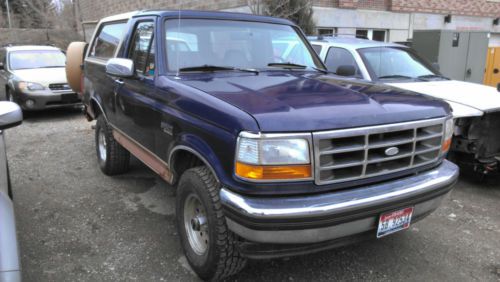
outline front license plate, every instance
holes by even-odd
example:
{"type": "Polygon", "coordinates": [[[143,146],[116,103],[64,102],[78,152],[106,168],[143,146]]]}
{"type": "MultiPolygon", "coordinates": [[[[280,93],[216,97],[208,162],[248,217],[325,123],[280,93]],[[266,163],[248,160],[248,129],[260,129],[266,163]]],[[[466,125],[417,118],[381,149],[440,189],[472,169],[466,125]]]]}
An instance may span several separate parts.
{"type": "Polygon", "coordinates": [[[73,102],[78,100],[78,97],[76,93],[71,93],[69,94],[62,94],[61,97],[61,101],[66,102],[73,102]]]}
{"type": "Polygon", "coordinates": [[[409,207],[404,209],[386,213],[380,215],[378,229],[377,234],[377,238],[378,238],[409,228],[413,211],[413,207],[409,207]]]}

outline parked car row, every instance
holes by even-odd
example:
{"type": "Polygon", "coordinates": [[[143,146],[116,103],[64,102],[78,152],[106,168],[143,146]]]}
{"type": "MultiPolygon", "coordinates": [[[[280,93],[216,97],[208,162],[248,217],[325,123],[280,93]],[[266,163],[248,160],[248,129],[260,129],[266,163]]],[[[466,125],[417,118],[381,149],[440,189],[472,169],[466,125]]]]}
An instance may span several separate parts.
{"type": "MultiPolygon", "coordinates": [[[[500,154],[500,143],[496,137],[496,111],[500,109],[500,97],[494,88],[450,80],[442,76],[436,68],[406,46],[340,37],[308,38],[289,20],[261,16],[218,12],[185,11],[140,11],[108,17],[101,20],[90,43],[73,42],[65,54],[55,47],[13,46],[0,49],[0,83],[7,99],[17,102],[25,111],[83,104],[87,120],[96,120],[95,139],[97,163],[104,174],[115,175],[127,172],[131,153],[177,189],[176,216],[180,241],[189,264],[202,279],[215,280],[231,276],[242,269],[248,259],[264,259],[311,253],[371,238],[380,238],[405,229],[434,212],[458,179],[459,169],[447,157],[469,165],[483,174],[496,170],[500,154]]],[[[0,271],[4,259],[0,248],[0,271]]]]}

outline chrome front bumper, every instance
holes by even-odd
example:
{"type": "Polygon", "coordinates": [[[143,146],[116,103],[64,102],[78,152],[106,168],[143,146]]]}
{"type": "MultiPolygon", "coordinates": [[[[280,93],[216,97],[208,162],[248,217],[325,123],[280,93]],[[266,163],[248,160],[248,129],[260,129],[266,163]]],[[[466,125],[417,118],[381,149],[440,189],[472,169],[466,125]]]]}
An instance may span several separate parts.
{"type": "Polygon", "coordinates": [[[224,209],[228,226],[236,234],[252,242],[280,244],[302,244],[323,242],[355,235],[376,229],[379,215],[384,212],[410,206],[414,207],[414,218],[421,219],[436,209],[439,205],[443,197],[447,194],[458,179],[459,171],[457,165],[445,160],[440,165],[430,170],[411,176],[362,187],[315,195],[284,197],[252,197],[240,195],[224,188],[220,192],[220,196],[224,209]]]}

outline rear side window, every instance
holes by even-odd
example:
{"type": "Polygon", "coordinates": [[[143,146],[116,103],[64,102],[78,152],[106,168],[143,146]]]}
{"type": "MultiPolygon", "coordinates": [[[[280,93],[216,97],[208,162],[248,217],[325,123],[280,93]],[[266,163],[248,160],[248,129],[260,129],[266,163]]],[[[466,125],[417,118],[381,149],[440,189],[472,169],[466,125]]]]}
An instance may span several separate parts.
{"type": "Polygon", "coordinates": [[[321,53],[322,47],[321,45],[315,45],[313,44],[312,46],[315,52],[319,55],[321,53]]]}
{"type": "Polygon", "coordinates": [[[108,59],[114,56],[116,50],[123,35],[125,31],[126,23],[124,22],[119,22],[115,23],[103,24],[92,46],[90,53],[90,57],[94,57],[104,59],[108,59]]]}
{"type": "Polygon", "coordinates": [[[341,48],[334,47],[330,47],[330,48],[326,57],[325,62],[326,65],[329,71],[331,71],[335,73],[337,73],[338,68],[341,66],[353,66],[356,70],[356,74],[359,74],[359,70],[356,63],[354,58],[350,52],[345,49],[341,48]]]}

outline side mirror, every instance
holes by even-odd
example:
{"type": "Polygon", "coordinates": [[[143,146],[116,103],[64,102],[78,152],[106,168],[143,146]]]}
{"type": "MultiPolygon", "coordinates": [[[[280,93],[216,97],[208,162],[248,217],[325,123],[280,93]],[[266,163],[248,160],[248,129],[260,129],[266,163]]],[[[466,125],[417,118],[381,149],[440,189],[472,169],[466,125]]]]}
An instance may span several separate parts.
{"type": "Polygon", "coordinates": [[[342,65],[337,68],[336,74],[340,76],[345,76],[349,77],[357,75],[356,74],[356,68],[352,65],[342,65]]]}
{"type": "Polygon", "coordinates": [[[0,64],[0,70],[4,70],[4,65],[1,61],[0,64]]]}
{"type": "Polygon", "coordinates": [[[126,78],[127,77],[132,77],[134,74],[134,63],[133,61],[129,59],[119,58],[111,58],[113,59],[109,59],[106,65],[106,73],[113,76],[122,77],[126,78]]]}
{"type": "Polygon", "coordinates": [[[20,107],[16,103],[12,102],[5,101],[1,101],[0,104],[0,130],[3,130],[9,128],[14,127],[22,123],[23,117],[22,111],[20,107]]]}
{"type": "Polygon", "coordinates": [[[432,67],[439,71],[440,69],[440,67],[439,63],[435,62],[433,64],[432,62],[432,67]]]}

